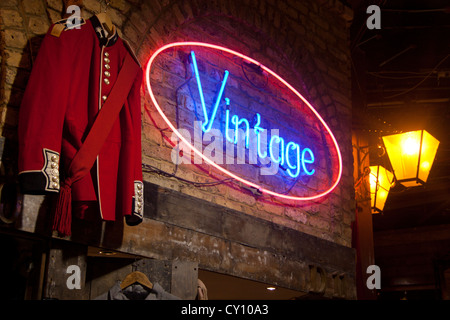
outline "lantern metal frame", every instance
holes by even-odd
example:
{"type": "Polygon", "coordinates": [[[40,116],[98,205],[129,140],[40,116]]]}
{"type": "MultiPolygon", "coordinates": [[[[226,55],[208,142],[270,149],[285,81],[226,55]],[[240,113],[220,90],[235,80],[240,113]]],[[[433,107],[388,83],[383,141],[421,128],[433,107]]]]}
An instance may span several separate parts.
{"type": "Polygon", "coordinates": [[[439,144],[438,140],[430,134],[424,130],[416,130],[414,131],[406,132],[394,135],[382,137],[396,182],[408,188],[410,187],[421,186],[425,185],[432,167],[439,144]],[[405,167],[408,163],[405,159],[406,155],[402,150],[402,146],[396,145],[397,150],[394,151],[390,148],[395,147],[391,143],[394,136],[398,136],[399,142],[403,139],[410,139],[405,136],[416,134],[420,131],[420,140],[417,148],[417,152],[410,155],[416,157],[417,163],[414,176],[405,178],[399,178],[400,172],[405,171],[405,167]],[[424,146],[425,132],[427,135],[426,139],[435,144],[431,147],[433,154],[431,163],[428,163],[429,168],[421,173],[421,167],[424,163],[422,161],[424,157],[424,146]],[[398,167],[400,161],[403,166],[403,168],[398,167]],[[425,180],[421,178],[426,172],[425,180]],[[394,157],[400,157],[400,160],[395,160],[394,157]]]}

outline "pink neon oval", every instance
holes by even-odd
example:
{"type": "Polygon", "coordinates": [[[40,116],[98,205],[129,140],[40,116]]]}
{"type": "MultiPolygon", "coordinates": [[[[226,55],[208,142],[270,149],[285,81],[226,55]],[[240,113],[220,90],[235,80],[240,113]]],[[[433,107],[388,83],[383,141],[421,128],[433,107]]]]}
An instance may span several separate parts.
{"type": "Polygon", "coordinates": [[[338,184],[342,175],[342,158],[339,146],[332,132],[326,123],[315,109],[297,90],[281,77],[272,70],[251,58],[233,50],[217,45],[200,42],[175,42],[163,46],[153,53],[148,62],[146,68],[146,85],[152,101],[163,119],[180,140],[184,142],[188,146],[207,163],[214,167],[225,174],[247,185],[257,189],[264,194],[267,194],[281,198],[290,200],[299,201],[313,200],[324,196],[331,192],[338,184]],[[207,157],[183,137],[167,117],[159,105],[151,88],[150,81],[150,72],[153,61],[161,52],[170,48],[183,46],[196,46],[214,49],[232,54],[258,66],[274,77],[289,89],[305,103],[320,121],[329,134],[336,149],[338,160],[338,174],[336,179],[330,188],[316,195],[305,197],[292,196],[285,194],[278,193],[262,187],[261,186],[236,175],[229,171],[223,168],[207,157]]]}

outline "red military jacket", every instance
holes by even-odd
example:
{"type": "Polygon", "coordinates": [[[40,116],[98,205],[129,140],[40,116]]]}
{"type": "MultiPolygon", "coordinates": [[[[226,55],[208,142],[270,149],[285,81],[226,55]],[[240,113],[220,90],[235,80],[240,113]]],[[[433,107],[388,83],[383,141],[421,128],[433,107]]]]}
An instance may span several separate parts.
{"type": "MultiPolygon", "coordinates": [[[[37,194],[59,192],[60,185],[73,157],[80,148],[102,105],[106,101],[121,68],[126,55],[132,54],[126,43],[118,36],[117,31],[108,38],[98,18],[94,16],[88,20],[81,19],[81,23],[68,29],[68,24],[63,20],[51,26],[42,43],[31,73],[19,113],[19,183],[22,193],[37,194]],[[52,36],[52,29],[57,25],[65,30],[52,36]]],[[[96,162],[88,174],[72,184],[72,214],[84,219],[93,212],[98,212],[103,220],[114,220],[125,217],[128,224],[133,225],[140,223],[143,217],[143,190],[141,156],[141,106],[140,91],[142,80],[142,69],[140,68],[122,109],[97,157],[96,162]]]]}

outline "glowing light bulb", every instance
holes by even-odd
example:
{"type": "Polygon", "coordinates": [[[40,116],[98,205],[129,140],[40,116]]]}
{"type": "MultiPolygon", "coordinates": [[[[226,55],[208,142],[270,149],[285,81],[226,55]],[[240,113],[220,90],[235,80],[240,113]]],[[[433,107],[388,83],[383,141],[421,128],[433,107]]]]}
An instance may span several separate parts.
{"type": "Polygon", "coordinates": [[[409,137],[403,141],[402,145],[402,149],[403,153],[407,155],[411,155],[418,154],[420,145],[418,140],[411,137],[409,137]]]}

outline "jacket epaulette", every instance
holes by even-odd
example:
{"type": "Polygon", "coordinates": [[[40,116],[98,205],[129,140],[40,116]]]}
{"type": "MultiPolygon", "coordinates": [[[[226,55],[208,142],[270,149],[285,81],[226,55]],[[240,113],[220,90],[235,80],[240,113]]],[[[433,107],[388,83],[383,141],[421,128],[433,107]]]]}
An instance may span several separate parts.
{"type": "Polygon", "coordinates": [[[81,18],[75,18],[71,19],[63,19],[58,21],[53,24],[50,34],[56,37],[60,37],[61,33],[64,31],[78,28],[82,25],[86,23],[85,19],[81,18]]]}

